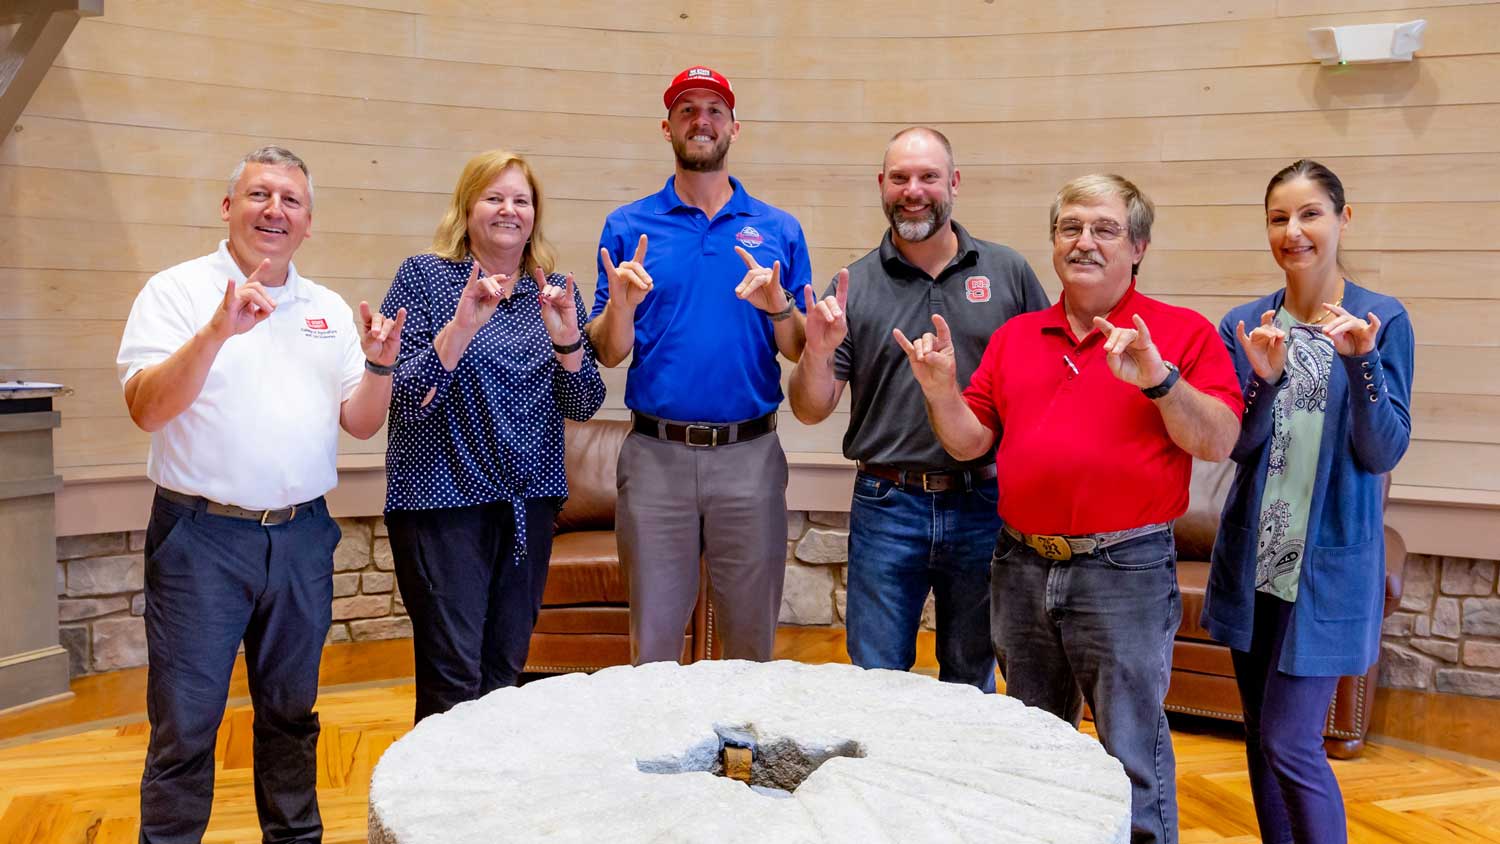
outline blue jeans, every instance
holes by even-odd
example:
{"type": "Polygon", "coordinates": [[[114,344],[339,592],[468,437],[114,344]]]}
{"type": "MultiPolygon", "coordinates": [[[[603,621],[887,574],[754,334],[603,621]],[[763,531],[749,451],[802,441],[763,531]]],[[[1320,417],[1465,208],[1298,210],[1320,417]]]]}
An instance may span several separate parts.
{"type": "Polygon", "coordinates": [[[1177,841],[1175,759],[1163,705],[1168,686],[1172,643],[1181,618],[1181,600],[1175,572],[1176,551],[1171,531],[1164,530],[1066,561],[1050,561],[1003,532],[998,539],[991,578],[997,645],[1006,653],[1007,694],[1078,725],[1085,700],[1091,708],[1101,743],[1123,766],[1132,786],[1132,843],[1177,841]]]}
{"type": "Polygon", "coordinates": [[[1000,523],[996,510],[996,489],[992,480],[973,492],[912,493],[891,482],[859,472],[856,477],[851,508],[846,621],[847,649],[855,666],[909,671],[916,659],[915,647],[922,609],[929,591],[934,592],[936,615],[936,647],[941,681],[971,684],[989,693],[995,690],[995,654],[991,646],[989,560],[1000,523]]]}
{"type": "Polygon", "coordinates": [[[1322,729],[1339,677],[1287,675],[1277,669],[1293,605],[1268,594],[1256,593],[1251,652],[1231,651],[1245,715],[1247,761],[1256,813],[1262,839],[1271,844],[1341,844],[1347,840],[1345,812],[1339,785],[1325,756],[1322,729]]]}
{"type": "Polygon", "coordinates": [[[141,788],[140,842],[200,842],[209,819],[214,787],[214,753],[238,646],[243,639],[250,694],[254,710],[252,746],[255,802],[265,842],[320,842],[323,831],[316,796],[316,748],[321,725],[314,708],[323,643],[331,622],[333,551],[341,535],[321,498],[301,510],[289,523],[265,527],[254,521],[208,514],[201,503],[195,508],[156,496],[145,538],[145,622],[148,650],[147,712],[151,730],[141,788]]]}

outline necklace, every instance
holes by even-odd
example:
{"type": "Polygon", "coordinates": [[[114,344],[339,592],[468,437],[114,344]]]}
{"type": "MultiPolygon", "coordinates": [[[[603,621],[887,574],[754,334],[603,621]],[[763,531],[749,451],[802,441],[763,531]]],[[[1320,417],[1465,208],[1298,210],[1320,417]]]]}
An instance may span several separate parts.
{"type": "MultiPolygon", "coordinates": [[[[1310,325],[1320,325],[1335,313],[1332,309],[1325,309],[1323,313],[1316,319],[1308,323],[1310,325]]],[[[1334,308],[1341,307],[1343,299],[1342,294],[1337,301],[1333,305],[1334,308]]]]}

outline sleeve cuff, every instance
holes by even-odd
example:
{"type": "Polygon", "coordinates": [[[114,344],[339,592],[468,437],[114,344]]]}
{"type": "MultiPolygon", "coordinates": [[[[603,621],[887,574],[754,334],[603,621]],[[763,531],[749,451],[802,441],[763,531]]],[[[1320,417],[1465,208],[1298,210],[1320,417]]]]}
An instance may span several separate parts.
{"type": "Polygon", "coordinates": [[[1373,349],[1366,354],[1354,356],[1341,356],[1349,384],[1350,397],[1356,400],[1355,404],[1376,404],[1388,393],[1378,349],[1373,349]]]}

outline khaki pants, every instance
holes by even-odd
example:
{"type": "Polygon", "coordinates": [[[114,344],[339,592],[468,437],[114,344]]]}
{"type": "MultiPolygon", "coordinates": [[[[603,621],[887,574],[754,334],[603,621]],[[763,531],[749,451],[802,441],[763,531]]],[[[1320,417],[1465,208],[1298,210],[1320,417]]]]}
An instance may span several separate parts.
{"type": "Polygon", "coordinates": [[[632,433],[624,442],[619,458],[616,527],[619,554],[630,584],[632,661],[636,664],[680,659],[685,631],[697,596],[700,554],[706,562],[717,631],[722,635],[725,658],[767,661],[771,658],[784,583],[787,537],[785,492],[788,476],[786,457],[774,431],[748,441],[703,449],[632,433]]]}

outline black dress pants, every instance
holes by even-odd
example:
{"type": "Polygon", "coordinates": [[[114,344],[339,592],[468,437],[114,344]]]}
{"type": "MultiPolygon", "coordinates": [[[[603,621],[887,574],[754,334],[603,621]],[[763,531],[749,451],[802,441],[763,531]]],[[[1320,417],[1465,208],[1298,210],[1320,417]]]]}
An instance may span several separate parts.
{"type": "Polygon", "coordinates": [[[461,702],[476,699],[497,688],[516,685],[527,657],[530,637],[539,613],[549,565],[558,498],[545,497],[525,499],[525,553],[517,553],[513,505],[504,501],[464,507],[390,512],[386,515],[397,581],[413,626],[416,687],[415,721],[443,712],[461,702]]]}

